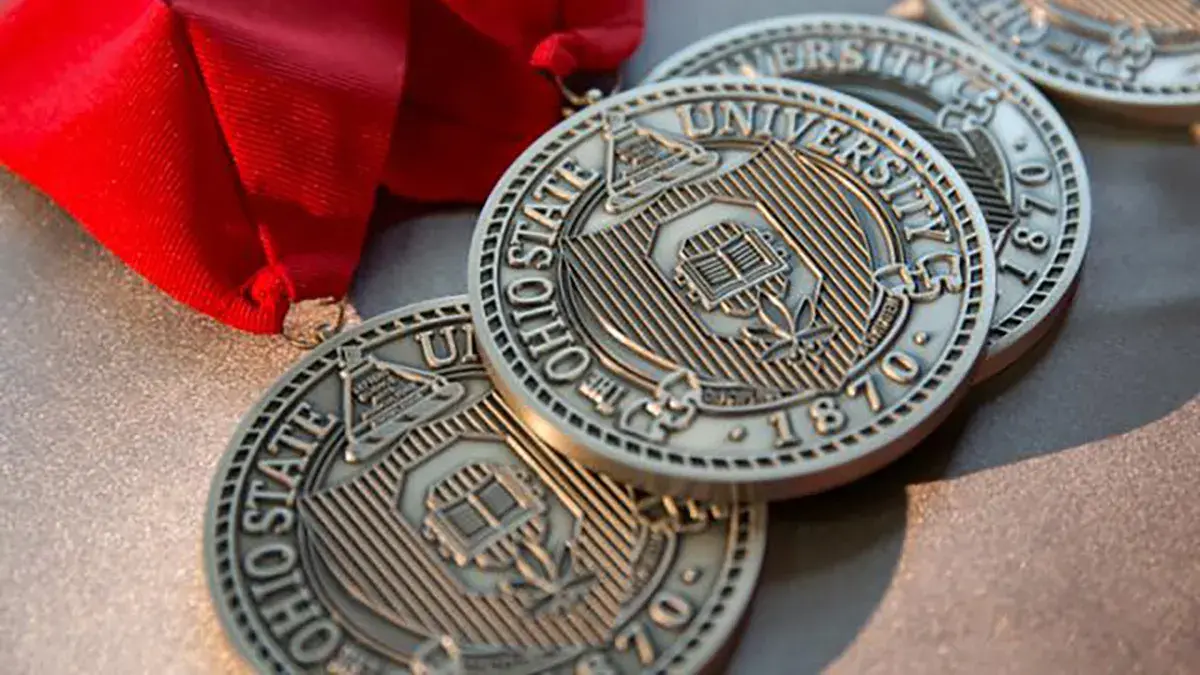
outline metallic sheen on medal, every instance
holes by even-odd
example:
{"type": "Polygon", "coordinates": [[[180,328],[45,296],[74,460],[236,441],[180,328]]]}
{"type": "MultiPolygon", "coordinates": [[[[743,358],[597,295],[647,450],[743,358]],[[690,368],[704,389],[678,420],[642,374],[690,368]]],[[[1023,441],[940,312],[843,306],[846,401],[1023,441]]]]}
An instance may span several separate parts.
{"type": "Polygon", "coordinates": [[[996,373],[1033,345],[1051,327],[1072,296],[1084,258],[1090,227],[1090,193],[1082,156],[1068,128],[1049,102],[1019,75],[954,37],[903,21],[859,15],[803,15],[752,23],[714,35],[673,55],[650,72],[649,81],[706,74],[790,77],[831,87],[886,110],[919,133],[949,159],[970,187],[986,216],[997,259],[998,297],[987,351],[977,379],[996,373]]]}
{"type": "Polygon", "coordinates": [[[1160,124],[1194,125],[1200,122],[1200,3],[1195,0],[925,0],[930,21],[997,53],[1028,77],[1061,94],[1132,117],[1160,124]]]}
{"type": "Polygon", "coordinates": [[[995,264],[985,218],[965,182],[932,146],[888,115],[831,90],[778,79],[702,78],[666,82],[630,91],[588,108],[544,135],[506,172],[485,206],[472,244],[471,304],[482,347],[498,389],[538,435],[582,462],[658,493],[725,499],[781,498],[824,490],[872,471],[909,449],[946,415],[970,379],[984,348],[995,299],[995,264]]]}
{"type": "Polygon", "coordinates": [[[652,496],[593,472],[556,453],[528,431],[494,392],[481,365],[465,298],[452,298],[397,310],[327,340],[282,378],[243,421],[214,479],[205,527],[205,556],[211,591],[223,624],[243,655],[262,672],[442,675],[480,673],[588,675],[701,671],[717,659],[749,602],[765,551],[765,505],[717,505],[652,496]]]}

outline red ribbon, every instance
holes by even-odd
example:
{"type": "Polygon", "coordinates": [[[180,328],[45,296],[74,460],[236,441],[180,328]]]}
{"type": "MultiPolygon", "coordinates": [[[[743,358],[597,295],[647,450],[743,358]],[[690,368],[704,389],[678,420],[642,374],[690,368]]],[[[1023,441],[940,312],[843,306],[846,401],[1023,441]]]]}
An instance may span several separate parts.
{"type": "Polygon", "coordinates": [[[134,269],[179,300],[234,327],[257,332],[278,332],[291,302],[345,294],[358,261],[377,186],[417,200],[480,201],[513,158],[559,117],[559,90],[539,70],[563,77],[579,70],[612,71],[634,50],[643,32],[642,0],[291,0],[283,4],[269,0],[20,0],[8,8],[0,23],[0,161],[45,192],[134,269]]]}

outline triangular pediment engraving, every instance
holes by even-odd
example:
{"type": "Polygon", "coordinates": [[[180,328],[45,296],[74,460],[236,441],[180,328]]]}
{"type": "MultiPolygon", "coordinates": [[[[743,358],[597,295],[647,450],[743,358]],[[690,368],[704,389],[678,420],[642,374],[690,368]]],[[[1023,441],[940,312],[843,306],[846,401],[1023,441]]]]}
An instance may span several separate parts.
{"type": "Polygon", "coordinates": [[[607,211],[617,213],[630,210],[649,202],[665,190],[695,179],[715,169],[720,163],[719,155],[686,138],[633,124],[622,113],[607,114],[604,121],[604,135],[608,143],[606,163],[607,211]]]}
{"type": "Polygon", "coordinates": [[[343,413],[347,435],[346,460],[352,462],[364,460],[390,445],[415,426],[444,412],[465,395],[465,387],[432,373],[382,360],[374,355],[364,355],[360,348],[349,346],[339,349],[340,373],[342,384],[343,413]]]}

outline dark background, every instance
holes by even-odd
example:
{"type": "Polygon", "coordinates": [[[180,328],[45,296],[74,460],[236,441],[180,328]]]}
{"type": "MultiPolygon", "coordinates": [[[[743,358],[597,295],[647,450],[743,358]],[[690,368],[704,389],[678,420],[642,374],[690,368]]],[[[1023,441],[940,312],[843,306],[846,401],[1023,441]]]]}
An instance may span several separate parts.
{"type": "MultiPolygon", "coordinates": [[[[1200,153],[1183,132],[1138,131],[1069,111],[1091,174],[1094,208],[1091,242],[1079,292],[1063,326],[1011,370],[978,389],[933,437],[899,463],[857,484],[824,496],[773,506],[769,550],[763,581],[730,669],[738,673],[1200,673],[1200,401],[1192,400],[1200,389],[1200,153]]],[[[0,176],[0,603],[0,672],[208,673],[245,670],[222,636],[209,602],[201,565],[201,522],[211,474],[239,417],[299,353],[280,340],[241,335],[176,305],[121,265],[45,199],[10,175],[0,176]]],[[[410,302],[466,291],[466,259],[475,210],[462,207],[383,226],[369,242],[351,299],[364,317],[410,302]]],[[[629,65],[625,81],[634,83],[659,60],[696,39],[744,21],[806,11],[884,11],[883,0],[650,0],[647,42],[629,65]]]]}

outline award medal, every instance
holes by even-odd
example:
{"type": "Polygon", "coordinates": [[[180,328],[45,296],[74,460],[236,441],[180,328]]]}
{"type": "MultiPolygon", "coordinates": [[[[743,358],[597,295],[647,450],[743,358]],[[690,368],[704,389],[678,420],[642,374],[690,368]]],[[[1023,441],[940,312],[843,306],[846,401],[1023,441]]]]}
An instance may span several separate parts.
{"type": "Polygon", "coordinates": [[[1020,76],[957,39],[940,32],[893,19],[850,15],[805,15],[753,23],[717,34],[668,58],[647,77],[649,81],[708,74],[788,77],[828,86],[875,105],[904,122],[938,149],[965,179],[984,212],[996,254],[998,295],[987,351],[976,378],[990,376],[1012,362],[1047,332],[1072,296],[1085,254],[1090,225],[1090,194],[1082,156],[1067,125],[1041,94],[1020,76]]]}
{"type": "Polygon", "coordinates": [[[471,302],[482,348],[496,385],[531,428],[563,453],[656,493],[718,499],[774,499],[814,492],[860,477],[909,449],[943,417],[968,383],[984,347],[995,299],[995,267],[985,219],[967,185],[933,147],[887,114],[833,91],[782,80],[703,78],[658,83],[614,96],[568,119],[539,139],[505,174],[484,207],[472,246],[471,302]]]}
{"type": "Polygon", "coordinates": [[[494,392],[479,359],[465,297],[399,309],[324,341],[275,385],[243,421],[214,479],[205,526],[205,552],[211,592],[224,625],[243,655],[263,672],[382,673],[556,673],[577,674],[697,672],[717,659],[748,604],[764,556],[766,506],[723,506],[652,496],[593,472],[558,454],[530,433],[494,392]]]}

